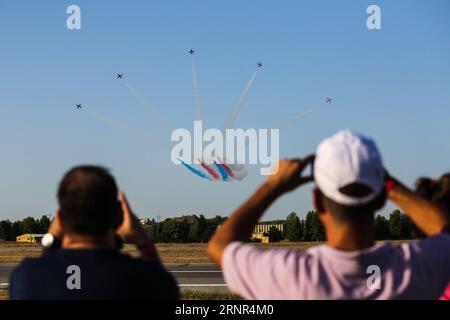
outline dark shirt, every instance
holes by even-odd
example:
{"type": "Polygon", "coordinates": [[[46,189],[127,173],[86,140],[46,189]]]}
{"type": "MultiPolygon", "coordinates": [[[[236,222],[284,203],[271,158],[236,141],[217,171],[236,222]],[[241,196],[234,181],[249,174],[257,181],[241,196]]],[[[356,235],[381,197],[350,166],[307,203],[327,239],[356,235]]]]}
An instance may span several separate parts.
{"type": "Polygon", "coordinates": [[[165,270],[161,264],[147,262],[141,259],[131,257],[114,250],[95,249],[83,250],[72,250],[62,249],[42,256],[38,258],[27,258],[13,271],[10,281],[10,299],[41,300],[91,299],[95,300],[104,299],[140,299],[161,300],[178,299],[179,295],[177,284],[171,274],[165,270]]]}

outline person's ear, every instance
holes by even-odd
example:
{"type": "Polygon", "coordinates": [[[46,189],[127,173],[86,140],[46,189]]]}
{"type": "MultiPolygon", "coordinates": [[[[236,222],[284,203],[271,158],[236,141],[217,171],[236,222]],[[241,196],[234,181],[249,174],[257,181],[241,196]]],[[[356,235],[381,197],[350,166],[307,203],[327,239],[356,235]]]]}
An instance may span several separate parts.
{"type": "Polygon", "coordinates": [[[64,235],[65,231],[64,228],[64,224],[62,220],[61,211],[59,208],[55,213],[55,217],[52,220],[50,224],[49,228],[47,232],[60,239],[62,239],[64,235]]]}
{"type": "Polygon", "coordinates": [[[58,208],[55,214],[55,223],[59,229],[60,231],[61,229],[64,233],[65,227],[63,221],[61,217],[61,210],[62,209],[58,208]]]}
{"type": "Polygon", "coordinates": [[[113,223],[113,227],[115,230],[119,228],[123,223],[124,219],[123,214],[123,212],[121,208],[121,203],[119,202],[117,202],[117,207],[115,217],[113,223]]]}
{"type": "Polygon", "coordinates": [[[386,189],[383,188],[381,192],[376,198],[374,204],[374,211],[377,211],[383,208],[385,205],[387,201],[387,194],[386,189]]]}
{"type": "Polygon", "coordinates": [[[321,193],[319,189],[318,188],[314,188],[312,191],[313,201],[314,206],[317,212],[322,213],[326,211],[323,202],[323,198],[321,193]]]}

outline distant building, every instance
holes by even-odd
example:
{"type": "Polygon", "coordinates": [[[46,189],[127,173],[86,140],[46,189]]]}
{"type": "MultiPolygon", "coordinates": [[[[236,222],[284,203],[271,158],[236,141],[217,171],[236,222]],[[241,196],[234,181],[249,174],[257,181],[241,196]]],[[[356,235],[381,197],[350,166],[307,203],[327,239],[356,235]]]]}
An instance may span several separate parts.
{"type": "Polygon", "coordinates": [[[284,230],[284,224],[282,223],[262,222],[260,223],[258,223],[254,228],[253,233],[256,234],[264,234],[269,232],[272,227],[278,228],[277,229],[281,232],[285,231],[284,230]]]}
{"type": "MultiPolygon", "coordinates": [[[[189,215],[184,215],[179,217],[167,218],[169,219],[177,222],[181,222],[186,221],[190,224],[195,223],[199,218],[197,215],[193,214],[189,215]]],[[[146,225],[150,223],[153,220],[149,218],[143,218],[139,220],[142,225],[146,225]]],[[[160,220],[160,217],[159,219],[156,220],[160,220]]]]}
{"type": "Polygon", "coordinates": [[[25,243],[40,243],[41,239],[43,238],[44,234],[24,234],[17,237],[16,238],[16,242],[25,243]]]}
{"type": "Polygon", "coordinates": [[[146,225],[150,223],[151,221],[151,219],[149,218],[143,218],[139,220],[142,225],[146,225]]]}
{"type": "Polygon", "coordinates": [[[171,219],[177,222],[181,222],[186,221],[190,224],[194,223],[200,218],[197,215],[193,214],[191,215],[184,215],[180,217],[176,217],[172,218],[171,219]]]}
{"type": "Polygon", "coordinates": [[[261,222],[257,224],[254,228],[251,236],[252,240],[258,240],[262,242],[260,243],[269,243],[269,237],[268,235],[273,226],[281,232],[285,231],[284,230],[284,225],[283,221],[270,221],[268,222],[261,222]]]}

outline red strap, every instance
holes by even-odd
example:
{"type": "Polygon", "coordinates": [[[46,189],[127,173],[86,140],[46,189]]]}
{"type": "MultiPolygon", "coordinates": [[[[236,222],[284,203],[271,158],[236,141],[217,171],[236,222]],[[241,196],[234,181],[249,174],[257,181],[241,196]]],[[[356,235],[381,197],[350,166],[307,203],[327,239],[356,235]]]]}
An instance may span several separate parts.
{"type": "Polygon", "coordinates": [[[396,184],[394,180],[393,179],[390,179],[386,180],[385,184],[385,188],[387,191],[392,190],[395,186],[396,184]]]}

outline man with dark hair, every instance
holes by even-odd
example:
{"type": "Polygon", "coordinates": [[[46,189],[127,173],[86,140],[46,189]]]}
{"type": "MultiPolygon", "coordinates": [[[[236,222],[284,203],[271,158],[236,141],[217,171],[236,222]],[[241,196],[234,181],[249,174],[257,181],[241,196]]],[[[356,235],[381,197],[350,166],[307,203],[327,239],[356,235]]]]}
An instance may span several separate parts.
{"type": "Polygon", "coordinates": [[[26,258],[14,271],[11,277],[10,298],[15,299],[177,299],[179,295],[177,285],[173,278],[160,263],[156,249],[149,236],[132,211],[123,193],[119,193],[114,179],[106,169],[94,166],[80,166],[72,169],[64,176],[59,186],[58,195],[59,208],[47,234],[43,237],[44,254],[38,258],[26,258]],[[141,258],[134,258],[119,252],[123,242],[135,244],[141,254],[141,258]]]}
{"type": "Polygon", "coordinates": [[[116,184],[113,178],[106,169],[93,166],[82,166],[70,170],[64,177],[60,183],[57,195],[60,208],[60,215],[64,222],[67,231],[71,233],[92,234],[103,234],[113,228],[120,221],[116,220],[122,216],[117,214],[119,206],[117,199],[118,191],[116,184]]]}
{"type": "Polygon", "coordinates": [[[386,173],[378,150],[373,140],[344,129],[326,140],[319,145],[315,156],[309,156],[303,159],[281,161],[277,171],[257,190],[255,194],[233,213],[215,234],[208,246],[208,253],[212,261],[222,268],[226,282],[230,289],[248,299],[437,299],[450,281],[450,236],[442,232],[449,224],[447,217],[440,209],[417,195],[386,173]],[[278,197],[314,180],[317,187],[313,190],[314,204],[326,229],[327,244],[316,246],[306,251],[290,249],[261,249],[246,243],[255,225],[262,215],[278,197]],[[394,246],[386,242],[375,244],[374,214],[385,204],[387,197],[404,210],[418,227],[428,235],[427,239],[394,246]],[[303,176],[302,172],[309,165],[313,165],[313,176],[303,176]]]}

